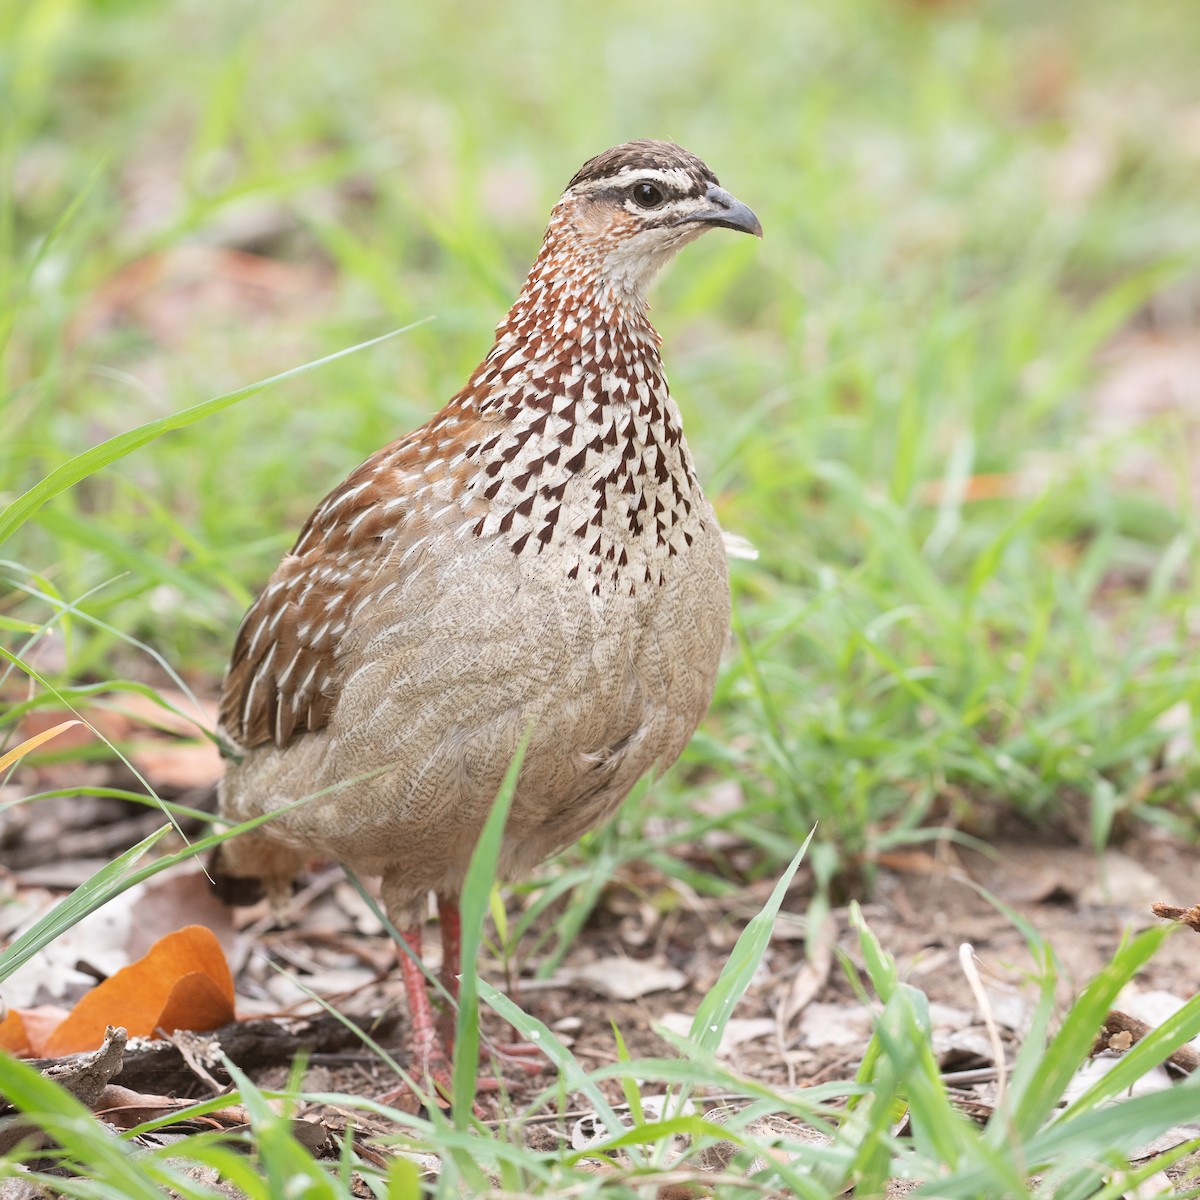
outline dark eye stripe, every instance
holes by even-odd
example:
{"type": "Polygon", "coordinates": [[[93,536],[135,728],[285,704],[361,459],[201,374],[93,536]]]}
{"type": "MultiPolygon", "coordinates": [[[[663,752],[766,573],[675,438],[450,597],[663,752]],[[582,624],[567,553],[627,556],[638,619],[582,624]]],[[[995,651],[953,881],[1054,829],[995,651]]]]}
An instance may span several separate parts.
{"type": "Polygon", "coordinates": [[[686,199],[696,199],[704,197],[711,184],[704,180],[693,181],[689,187],[681,189],[655,177],[648,177],[630,179],[627,173],[620,183],[616,182],[618,175],[611,176],[612,182],[605,185],[598,181],[587,188],[585,194],[594,199],[617,200],[622,202],[631,198],[634,189],[644,184],[654,187],[663,195],[663,201],[656,207],[686,199]]]}
{"type": "MultiPolygon", "coordinates": [[[[622,204],[632,200],[630,184],[601,188],[588,193],[588,199],[596,199],[611,200],[622,204]]],[[[647,212],[658,210],[683,198],[680,193],[668,189],[655,181],[654,185],[663,195],[663,201],[651,209],[642,209],[634,203],[639,210],[647,212]]]]}

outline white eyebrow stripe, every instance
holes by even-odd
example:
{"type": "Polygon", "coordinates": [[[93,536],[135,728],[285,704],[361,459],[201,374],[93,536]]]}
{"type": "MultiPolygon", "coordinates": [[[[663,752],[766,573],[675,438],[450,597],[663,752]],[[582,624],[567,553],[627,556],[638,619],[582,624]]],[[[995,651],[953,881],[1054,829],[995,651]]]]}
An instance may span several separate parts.
{"type": "Polygon", "coordinates": [[[696,180],[689,172],[681,168],[672,168],[666,169],[625,167],[621,169],[618,173],[580,185],[576,185],[575,191],[585,193],[619,187],[641,181],[656,182],[671,190],[681,192],[689,192],[696,186],[696,180]]]}

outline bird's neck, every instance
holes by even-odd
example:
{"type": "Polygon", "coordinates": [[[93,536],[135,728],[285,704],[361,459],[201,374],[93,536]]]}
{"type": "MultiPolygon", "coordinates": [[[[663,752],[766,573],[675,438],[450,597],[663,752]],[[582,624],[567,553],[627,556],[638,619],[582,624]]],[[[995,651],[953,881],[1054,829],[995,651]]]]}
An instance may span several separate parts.
{"type": "Polygon", "coordinates": [[[557,408],[570,398],[587,405],[632,407],[646,417],[666,404],[668,389],[659,351],[660,340],[649,319],[644,296],[605,276],[600,255],[579,241],[552,236],[552,228],[514,304],[498,326],[493,346],[468,385],[483,409],[510,409],[514,403],[539,407],[549,402],[557,408]]]}
{"type": "Polygon", "coordinates": [[[552,544],[559,545],[566,575],[596,596],[614,589],[628,595],[664,585],[672,558],[685,553],[706,525],[703,499],[684,439],[678,410],[670,398],[659,354],[659,341],[647,317],[644,301],[624,304],[613,292],[589,255],[548,237],[519,297],[497,330],[496,342],[457,399],[457,409],[471,417],[471,440],[461,453],[465,492],[479,498],[480,508],[469,507],[463,530],[477,536],[504,540],[518,557],[536,556],[552,544]]]}

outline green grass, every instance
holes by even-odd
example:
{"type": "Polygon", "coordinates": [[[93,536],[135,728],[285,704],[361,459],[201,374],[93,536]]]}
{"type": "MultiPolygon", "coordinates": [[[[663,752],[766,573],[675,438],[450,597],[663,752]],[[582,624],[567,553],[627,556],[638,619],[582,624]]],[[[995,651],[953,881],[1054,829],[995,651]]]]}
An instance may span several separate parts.
{"type": "MultiPolygon", "coordinates": [[[[713,237],[681,259],[655,295],[669,366],[702,470],[727,525],[754,540],[762,558],[736,570],[740,647],[723,675],[713,716],[669,788],[669,805],[686,812],[686,781],[703,770],[736,777],[747,792],[746,828],[786,830],[793,845],[811,826],[847,859],[909,835],[933,809],[970,824],[977,809],[1083,813],[1099,843],[1123,813],[1176,824],[1192,761],[1143,782],[1166,737],[1159,717],[1197,694],[1187,666],[1187,615],[1197,591],[1191,506],[1111,485],[1117,446],[1087,434],[1097,349],[1162,293],[1194,294],[1200,235],[1191,215],[1196,167],[1162,133],[1195,91],[1180,50],[1200,37],[1166,10],[1127,29],[1116,6],[1089,21],[1081,8],[1045,25],[1008,7],[931,9],[859,0],[847,5],[578,10],[473,12],[469,22],[376,6],[337,16],[318,4],[295,5],[286,25],[231,8],[147,10],[142,4],[35,4],[4,17],[7,113],[0,150],[9,183],[0,202],[0,283],[8,299],[0,489],[10,500],[100,441],[414,320],[436,318],[397,341],[273,388],[97,472],[55,498],[1,550],[14,584],[41,592],[3,615],[60,629],[70,652],[59,682],[158,674],[122,637],[147,641],[184,675],[216,678],[239,616],[318,495],[376,445],[416,423],[451,394],[483,351],[535,248],[544,213],[579,158],[633,133],[669,134],[700,150],[764,217],[762,247],[713,237]],[[179,288],[149,292],[166,340],[110,307],[114,276],[151,252],[240,240],[324,279],[311,297],[254,312],[179,288]],[[1106,162],[1085,201],[1058,199],[1068,150],[1081,142],[1106,162]],[[1030,479],[997,500],[961,499],[973,475],[1030,479]],[[1067,74],[1060,93],[1037,98],[1042,74],[1067,74]]],[[[1137,433],[1171,471],[1185,472],[1169,416],[1137,433]]]]}
{"type": "MultiPolygon", "coordinates": [[[[875,853],[947,825],[982,834],[1012,818],[1084,828],[1097,848],[1133,822],[1153,822],[1195,839],[1196,754],[1165,719],[1181,712],[1194,744],[1197,527],[1183,417],[1167,411],[1118,436],[1100,433],[1093,414],[1101,349],[1123,328],[1185,332],[1200,304],[1197,113],[1200,24],[1185,4],[931,4],[870,0],[565,4],[332,5],[300,0],[285,9],[138,0],[35,0],[0,8],[0,530],[2,752],[30,704],[87,711],[104,685],[161,687],[174,675],[211,692],[243,610],[319,496],[377,445],[418,423],[454,392],[481,355],[535,252],[546,211],[583,158],[627,136],[671,136],[700,153],[764,221],[765,242],[712,236],[680,258],[653,297],[669,371],[702,475],[726,526],[752,539],[761,558],[735,566],[736,637],[709,717],[679,766],[567,859],[529,919],[572,887],[578,900],[555,923],[547,971],[621,861],[643,857],[709,891],[738,885],[731,867],[700,875],[644,830],[649,811],[667,815],[674,840],[691,841],[714,822],[696,816],[696,789],[735,780],[744,803],[715,822],[760,850],[760,870],[776,876],[816,825],[810,857],[823,876],[858,874],[875,853]],[[290,272],[250,302],[215,268],[212,247],[261,251],[290,272]],[[185,276],[129,296],[134,264],[189,245],[209,254],[185,276]],[[1155,456],[1172,491],[1133,485],[1118,469],[1131,442],[1155,456]],[[248,386],[429,317],[401,337],[257,390],[248,386]],[[971,479],[1008,480],[993,498],[971,499],[971,479]]],[[[926,1068],[889,1059],[905,1079],[926,1068]]]]}

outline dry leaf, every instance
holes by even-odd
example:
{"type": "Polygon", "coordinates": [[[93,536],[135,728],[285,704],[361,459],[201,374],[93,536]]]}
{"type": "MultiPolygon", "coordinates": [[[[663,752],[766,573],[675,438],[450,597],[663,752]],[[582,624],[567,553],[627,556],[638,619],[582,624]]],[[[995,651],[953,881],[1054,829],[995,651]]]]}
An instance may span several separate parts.
{"type": "Polygon", "coordinates": [[[1098,862],[1096,877],[1078,893],[1080,901],[1085,904],[1101,906],[1114,904],[1146,909],[1165,890],[1157,876],[1129,855],[1110,848],[1104,850],[1098,862]]]}
{"type": "Polygon", "coordinates": [[[659,991],[678,991],[686,985],[687,978],[682,971],[656,960],[633,960],[622,957],[611,957],[598,960],[560,973],[560,978],[566,977],[572,982],[585,984],[602,996],[617,1000],[632,1000],[659,991]]]}
{"type": "Polygon", "coordinates": [[[46,1005],[29,1008],[11,1009],[0,1024],[0,1047],[16,1055],[39,1057],[45,1056],[45,1048],[48,1038],[69,1014],[68,1010],[57,1006],[46,1005]]]}
{"type": "Polygon", "coordinates": [[[158,1028],[209,1030],[234,1019],[233,982],[226,959],[214,935],[205,927],[192,925],[161,938],[142,959],[121,970],[84,996],[48,1041],[47,1050],[53,1056],[89,1050],[101,1044],[106,1026],[123,1025],[131,1036],[153,1036],[158,1028]]]}
{"type": "MultiPolygon", "coordinates": [[[[728,1020],[716,1051],[718,1057],[729,1058],[737,1047],[745,1043],[769,1036],[776,1032],[776,1021],[772,1018],[732,1018],[728,1020]]],[[[660,1020],[660,1024],[668,1031],[682,1037],[689,1037],[694,1019],[690,1014],[668,1011],[660,1020]]]]}
{"type": "Polygon", "coordinates": [[[131,923],[123,943],[124,955],[121,965],[145,955],[156,941],[187,924],[201,924],[213,933],[227,956],[232,953],[236,940],[232,910],[217,897],[203,867],[194,860],[155,876],[132,890],[131,923]]]}
{"type": "MultiPolygon", "coordinates": [[[[27,1008],[50,1001],[61,1002],[68,1007],[94,985],[96,975],[111,976],[130,961],[127,943],[134,924],[134,889],[129,890],[67,930],[9,976],[4,983],[4,998],[12,1007],[27,1008]],[[95,974],[86,974],[79,966],[85,966],[95,974]]],[[[44,913],[35,909],[17,931],[17,937],[33,925],[44,913]]]]}
{"type": "Polygon", "coordinates": [[[865,1046],[871,1035],[871,1014],[864,1008],[855,1003],[811,1003],[801,1014],[797,1030],[800,1044],[809,1047],[842,1046],[865,1046]]]}
{"type": "Polygon", "coordinates": [[[773,1018],[762,1017],[739,1018],[735,1017],[728,1020],[717,1050],[718,1057],[725,1057],[735,1048],[745,1043],[774,1035],[776,1031],[776,1022],[773,1018]]]}
{"type": "Polygon", "coordinates": [[[817,996],[828,980],[833,960],[833,951],[837,936],[836,921],[828,915],[816,929],[812,930],[808,956],[800,966],[780,1005],[778,1018],[782,1029],[786,1030],[796,1018],[817,996]]]}
{"type": "Polygon", "coordinates": [[[202,1032],[218,1028],[234,1018],[231,984],[228,995],[220,982],[205,971],[196,971],[183,976],[172,987],[154,1026],[168,1032],[183,1030],[202,1032]]]}
{"type": "MultiPolygon", "coordinates": [[[[8,1006],[22,1009],[53,1002],[69,1008],[94,986],[96,977],[109,977],[148,952],[155,941],[187,924],[204,924],[230,954],[236,938],[232,911],[216,897],[201,865],[184,863],[123,893],[70,928],[4,981],[3,994],[8,1006]]],[[[49,907],[49,895],[44,905],[31,910],[16,931],[17,936],[35,923],[49,907]]]]}

